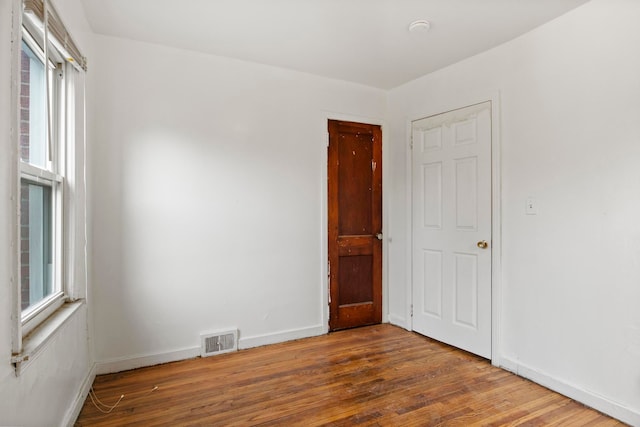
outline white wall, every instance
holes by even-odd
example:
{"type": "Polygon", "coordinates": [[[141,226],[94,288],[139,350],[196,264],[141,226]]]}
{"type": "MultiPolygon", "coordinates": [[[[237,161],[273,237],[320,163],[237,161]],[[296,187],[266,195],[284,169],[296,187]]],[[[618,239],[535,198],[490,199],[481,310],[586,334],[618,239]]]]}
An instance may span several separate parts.
{"type": "MultiPolygon", "coordinates": [[[[500,363],[636,425],[640,425],[640,285],[640,56],[637,51],[640,44],[640,3],[634,0],[595,0],[544,26],[497,48],[397,88],[389,93],[390,137],[393,148],[391,167],[399,190],[405,187],[406,121],[429,112],[464,106],[466,102],[499,90],[501,98],[502,188],[502,297],[500,314],[500,363]],[[525,198],[535,196],[539,205],[538,216],[524,215],[525,198]]],[[[406,325],[407,274],[406,265],[406,192],[398,191],[393,202],[391,231],[396,237],[390,255],[390,316],[406,325]]]]}
{"type": "Polygon", "coordinates": [[[322,333],[326,329],[321,303],[327,291],[323,281],[323,222],[326,163],[326,117],[329,112],[380,120],[385,114],[386,93],[382,91],[296,72],[159,46],[101,36],[96,38],[97,57],[92,61],[91,89],[96,97],[91,110],[93,229],[96,357],[105,372],[197,354],[200,333],[227,327],[239,327],[241,347],[322,333]]]}
{"type": "MultiPolygon", "coordinates": [[[[57,332],[44,349],[19,377],[15,376],[13,367],[10,362],[12,345],[11,338],[12,277],[15,273],[15,241],[11,231],[15,225],[15,195],[16,151],[13,146],[16,142],[10,137],[12,109],[18,107],[11,104],[11,70],[12,4],[21,4],[17,1],[1,0],[0,5],[0,232],[0,338],[0,425],[43,426],[60,425],[72,419],[74,407],[83,398],[78,399],[83,384],[89,377],[92,364],[87,342],[87,308],[83,307],[57,332]]],[[[76,0],[59,0],[54,2],[61,16],[81,47],[88,49],[90,38],[80,3],[76,0]]],[[[79,227],[79,234],[84,227],[79,227]]]]}

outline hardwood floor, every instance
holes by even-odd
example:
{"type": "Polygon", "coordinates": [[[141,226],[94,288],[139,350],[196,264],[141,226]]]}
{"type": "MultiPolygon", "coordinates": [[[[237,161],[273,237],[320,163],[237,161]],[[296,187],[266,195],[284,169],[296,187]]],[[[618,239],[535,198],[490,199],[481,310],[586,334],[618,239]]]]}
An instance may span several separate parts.
{"type": "Polygon", "coordinates": [[[123,401],[109,414],[101,414],[87,398],[75,426],[316,426],[322,425],[343,426],[359,425],[376,426],[492,426],[515,425],[615,426],[623,424],[563,396],[493,366],[486,360],[419,335],[390,325],[378,325],[201,359],[195,359],[97,377],[93,386],[97,397],[106,404],[114,404],[123,393],[123,401]]]}

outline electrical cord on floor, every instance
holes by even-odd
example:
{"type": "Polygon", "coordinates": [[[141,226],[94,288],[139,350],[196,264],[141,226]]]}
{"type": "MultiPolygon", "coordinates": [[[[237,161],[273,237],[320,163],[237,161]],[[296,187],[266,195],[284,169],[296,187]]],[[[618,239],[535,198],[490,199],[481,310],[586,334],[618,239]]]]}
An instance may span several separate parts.
{"type": "MultiPolygon", "coordinates": [[[[101,412],[105,414],[111,413],[118,405],[122,401],[125,396],[123,393],[114,405],[108,405],[100,401],[95,393],[92,386],[89,392],[89,397],[95,407],[101,412]]],[[[148,392],[150,393],[160,388],[156,385],[148,392]]]]}
{"type": "Polygon", "coordinates": [[[91,387],[89,392],[89,396],[96,409],[105,414],[111,413],[115,409],[125,396],[123,393],[117,401],[114,405],[109,405],[105,404],[99,400],[92,387],[91,387]],[[97,405],[100,404],[103,408],[97,405]]]}

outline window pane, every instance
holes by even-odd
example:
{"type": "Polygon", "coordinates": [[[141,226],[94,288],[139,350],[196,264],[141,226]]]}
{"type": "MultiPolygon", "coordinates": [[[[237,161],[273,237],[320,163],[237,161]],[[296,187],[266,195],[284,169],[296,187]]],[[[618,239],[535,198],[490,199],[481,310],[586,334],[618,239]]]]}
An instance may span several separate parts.
{"type": "Polygon", "coordinates": [[[20,154],[22,160],[29,163],[42,168],[47,168],[46,109],[46,102],[45,69],[43,61],[37,56],[27,43],[22,42],[21,61],[20,116],[21,125],[20,130],[20,154]]]}
{"type": "Polygon", "coordinates": [[[51,187],[44,186],[21,181],[21,245],[20,249],[21,257],[21,298],[23,311],[46,298],[53,293],[52,232],[52,194],[51,187]]]}

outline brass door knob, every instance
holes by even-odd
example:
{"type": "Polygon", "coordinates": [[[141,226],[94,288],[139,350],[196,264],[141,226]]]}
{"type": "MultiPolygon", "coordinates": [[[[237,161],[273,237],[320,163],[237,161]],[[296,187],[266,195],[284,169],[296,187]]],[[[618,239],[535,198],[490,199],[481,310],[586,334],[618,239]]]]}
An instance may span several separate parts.
{"type": "Polygon", "coordinates": [[[488,247],[488,243],[484,240],[477,242],[477,247],[481,249],[486,249],[488,247]]]}

